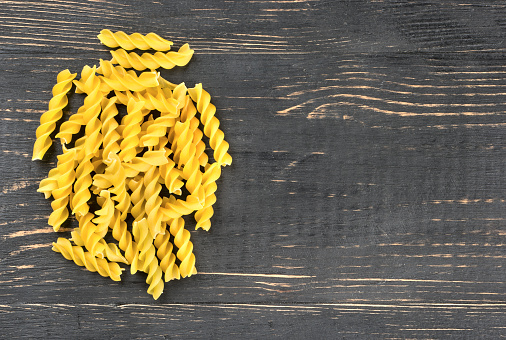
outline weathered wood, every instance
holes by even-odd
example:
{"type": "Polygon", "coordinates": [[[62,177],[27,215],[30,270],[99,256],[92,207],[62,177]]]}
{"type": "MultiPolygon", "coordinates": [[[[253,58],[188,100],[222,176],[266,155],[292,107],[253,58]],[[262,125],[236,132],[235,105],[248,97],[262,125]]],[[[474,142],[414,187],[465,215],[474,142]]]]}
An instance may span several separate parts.
{"type": "MultiPolygon", "coordinates": [[[[394,1],[188,1],[138,2],[114,1],[3,1],[0,7],[0,199],[0,334],[7,337],[162,338],[189,336],[193,338],[281,337],[304,338],[317,335],[326,338],[498,338],[506,336],[506,288],[505,165],[506,89],[505,48],[506,6],[485,0],[478,4],[394,1]],[[125,273],[120,284],[83,270],[49,249],[58,236],[46,223],[52,208],[36,190],[39,182],[55,164],[58,146],[52,148],[43,162],[31,162],[31,152],[40,115],[45,111],[57,73],[67,67],[74,73],[111,56],[95,37],[102,28],[146,33],[152,31],[173,40],[176,47],[188,42],[196,54],[187,67],[161,72],[173,82],[202,83],[211,95],[235,160],[219,180],[212,231],[192,232],[199,275],[167,284],[165,292],[156,303],[146,292],[145,275],[125,273]]],[[[83,98],[72,94],[69,109],[75,113],[83,98]]]]}

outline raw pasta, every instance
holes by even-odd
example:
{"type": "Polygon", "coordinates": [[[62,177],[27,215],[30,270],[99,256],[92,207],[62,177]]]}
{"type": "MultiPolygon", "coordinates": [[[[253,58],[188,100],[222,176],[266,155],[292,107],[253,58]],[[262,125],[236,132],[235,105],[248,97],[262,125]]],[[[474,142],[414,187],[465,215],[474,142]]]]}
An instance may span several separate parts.
{"type": "Polygon", "coordinates": [[[36,131],[36,141],[34,145],[32,160],[41,160],[46,152],[52,144],[51,142],[50,135],[55,129],[57,121],[61,119],[63,114],[62,110],[66,107],[68,103],[67,94],[71,88],[72,82],[76,75],[76,73],[72,74],[68,69],[59,73],[57,77],[57,83],[52,89],[53,97],[49,103],[49,110],[42,115],[40,119],[40,125],[36,131]]]}
{"type": "Polygon", "coordinates": [[[72,212],[79,225],[72,230],[70,239],[59,237],[52,249],[80,266],[116,281],[121,281],[122,265],[130,265],[131,274],[141,271],[146,273],[147,292],[156,300],[163,293],[164,283],[174,279],[186,278],[197,273],[193,245],[183,217],[195,213],[196,229],[209,230],[216,200],[216,181],[221,175],[221,167],[231,164],[232,159],[228,152],[229,146],[215,116],[216,108],[210,101],[210,94],[199,84],[189,90],[184,83],[174,84],[162,78],[156,69],[187,65],[194,52],[186,43],[177,52],[169,51],[173,43],[153,33],[145,35],[103,30],[98,37],[105,46],[121,48],[111,51],[112,60],[100,60],[100,67],[84,65],[78,80],[67,69],[59,73],[48,111],[42,115],[33,152],[33,160],[42,158],[51,145],[50,136],[68,103],[67,94],[75,83],[75,92],[84,95],[83,105],[62,124],[56,136],[61,141],[63,153],[59,155],[57,164],[41,182],[38,190],[47,198],[53,197],[52,210],[48,222],[58,232],[72,212]],[[204,134],[208,137],[210,147],[214,152],[212,159],[205,152],[204,134]],[[135,54],[132,49],[155,49],[154,53],[135,54]],[[126,114],[120,119],[120,105],[126,106],[126,114]],[[109,232],[117,243],[105,241],[109,232]]]}

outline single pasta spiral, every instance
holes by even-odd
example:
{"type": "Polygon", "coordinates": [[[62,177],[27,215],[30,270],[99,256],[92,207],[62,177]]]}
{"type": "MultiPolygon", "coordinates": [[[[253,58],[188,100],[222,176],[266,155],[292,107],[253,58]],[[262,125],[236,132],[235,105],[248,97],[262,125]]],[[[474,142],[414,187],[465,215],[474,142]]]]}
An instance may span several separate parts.
{"type": "Polygon", "coordinates": [[[195,214],[195,219],[197,222],[196,229],[202,228],[208,232],[211,226],[210,218],[214,215],[214,210],[212,206],[216,201],[215,193],[217,189],[216,181],[221,175],[221,167],[217,163],[213,163],[207,167],[202,179],[203,185],[202,185],[205,191],[205,201],[202,209],[198,210],[195,214]]]}
{"type": "Polygon", "coordinates": [[[137,221],[145,217],[145,190],[143,178],[139,175],[129,180],[128,183],[129,189],[132,191],[131,196],[132,207],[131,210],[131,214],[134,218],[136,222],[137,221]]]}
{"type": "Polygon", "coordinates": [[[57,242],[53,242],[53,251],[61,253],[66,259],[74,261],[77,265],[86,267],[86,269],[92,272],[98,272],[101,276],[110,278],[115,281],[121,281],[120,274],[121,276],[122,268],[115,262],[109,262],[105,259],[101,258],[97,258],[89,252],[85,252],[81,246],[72,246],[71,242],[67,239],[59,237],[57,242]]]}
{"type": "Polygon", "coordinates": [[[190,239],[190,232],[184,228],[184,219],[181,217],[175,218],[170,221],[170,232],[174,237],[174,243],[179,249],[176,256],[181,262],[179,268],[182,278],[187,277],[197,273],[195,266],[195,257],[193,253],[193,245],[190,239]]]}
{"type": "Polygon", "coordinates": [[[147,197],[145,205],[145,210],[147,217],[147,224],[149,227],[153,239],[162,232],[161,227],[163,216],[160,210],[162,203],[162,199],[159,195],[162,188],[160,183],[158,183],[159,176],[159,172],[158,167],[152,166],[144,175],[145,196],[147,197]]]}
{"type": "Polygon", "coordinates": [[[153,243],[157,249],[157,256],[160,261],[160,266],[162,270],[165,274],[165,283],[173,279],[180,279],[181,275],[180,274],[179,267],[175,264],[176,258],[173,252],[174,249],[173,244],[170,240],[171,234],[167,231],[164,230],[164,232],[157,235],[153,243]]]}
{"type": "Polygon", "coordinates": [[[92,179],[91,174],[94,168],[91,162],[91,155],[85,155],[79,164],[76,169],[76,180],[74,184],[74,191],[75,193],[72,199],[72,213],[76,214],[80,216],[87,214],[89,210],[89,206],[88,203],[91,198],[91,194],[89,189],[92,183],[92,179]]]}
{"type": "MultiPolygon", "coordinates": [[[[86,245],[87,242],[83,238],[81,224],[79,228],[75,228],[71,233],[72,237],[70,240],[76,244],[76,245],[84,247],[98,258],[106,258],[112,262],[120,262],[128,264],[128,261],[122,256],[120,251],[117,245],[112,243],[108,243],[102,238],[98,237],[95,247],[93,247],[97,250],[90,250],[86,245]]],[[[93,217],[92,213],[90,217],[84,217],[86,220],[85,224],[92,224],[91,219],[93,217]]]]}
{"type": "Polygon", "coordinates": [[[224,133],[219,128],[219,121],[215,116],[216,108],[210,101],[211,98],[208,92],[203,89],[202,84],[198,84],[192,89],[187,89],[193,101],[197,103],[197,108],[201,115],[201,121],[204,126],[204,133],[210,140],[210,145],[214,152],[214,159],[221,165],[230,165],[232,161],[232,157],[228,154],[229,144],[224,139],[224,133]]]}
{"type": "Polygon", "coordinates": [[[53,190],[52,193],[54,200],[51,204],[53,211],[50,215],[48,221],[49,225],[53,226],[54,231],[58,231],[63,223],[68,217],[69,213],[67,209],[67,205],[69,202],[70,196],[72,192],[72,185],[75,179],[74,162],[76,155],[76,150],[74,149],[66,150],[64,147],[64,153],[58,157],[58,162],[57,167],[59,175],[57,181],[58,188],[53,190]]]}
{"type": "Polygon", "coordinates": [[[102,208],[94,213],[99,216],[95,218],[92,221],[97,224],[96,229],[96,233],[103,238],[106,234],[113,218],[114,214],[114,203],[110,197],[110,191],[106,190],[102,190],[100,193],[100,197],[97,200],[101,207],[102,208]]]}
{"type": "MultiPolygon", "coordinates": [[[[108,76],[99,76],[105,85],[100,89],[107,91],[115,90],[120,91],[124,91],[128,90],[133,91],[141,91],[147,88],[151,87],[155,87],[159,85],[157,78],[158,78],[158,73],[154,72],[142,72],[138,77],[135,72],[131,73],[126,72],[125,74],[120,73],[117,68],[111,68],[111,74],[108,76]]],[[[101,61],[101,68],[105,68],[104,64],[105,66],[111,63],[108,61],[101,61]]]]}
{"type": "Polygon", "coordinates": [[[121,124],[125,126],[122,132],[123,138],[120,145],[121,149],[119,156],[122,161],[127,162],[131,160],[137,155],[136,148],[139,144],[139,139],[138,135],[141,130],[141,124],[143,117],[141,110],[145,102],[137,102],[133,99],[130,99],[127,106],[127,110],[128,114],[124,117],[121,124]]]}
{"type": "Polygon", "coordinates": [[[133,239],[133,237],[127,227],[127,223],[120,218],[120,212],[116,210],[113,217],[112,228],[112,232],[113,238],[119,242],[119,248],[124,252],[124,256],[131,265],[131,274],[135,274],[137,270],[142,269],[143,265],[142,261],[140,261],[138,257],[139,253],[139,249],[137,243],[133,239]]]}
{"type": "Polygon", "coordinates": [[[185,44],[176,52],[171,51],[166,53],[158,52],[153,54],[149,53],[144,53],[140,56],[134,52],[129,53],[123,49],[112,50],[111,55],[113,56],[112,63],[116,63],[125,68],[133,68],[139,71],[147,69],[156,69],[161,67],[165,69],[171,69],[177,66],[185,66],[190,60],[195,50],[190,49],[189,44],[185,44]]]}
{"type": "Polygon", "coordinates": [[[136,33],[129,35],[121,31],[113,32],[107,29],[103,29],[98,36],[99,40],[105,45],[112,48],[119,47],[128,50],[139,49],[143,50],[152,49],[160,51],[165,51],[169,50],[173,44],[172,42],[162,38],[154,33],[148,33],[146,36],[136,33]]]}
{"type": "Polygon", "coordinates": [[[103,154],[108,155],[111,153],[117,154],[121,150],[118,142],[121,140],[121,136],[116,130],[119,125],[115,118],[119,114],[118,110],[116,106],[117,97],[113,97],[109,99],[104,97],[102,101],[102,106],[101,119],[102,123],[103,145],[103,154]]]}
{"type": "Polygon", "coordinates": [[[140,250],[139,259],[143,261],[144,264],[143,269],[148,275],[145,282],[149,284],[148,293],[156,300],[162,294],[164,287],[164,282],[161,277],[163,273],[156,256],[156,250],[153,244],[153,237],[149,229],[147,219],[143,219],[139,221],[133,222],[132,232],[140,250]]]}
{"type": "Polygon", "coordinates": [[[62,118],[63,110],[68,104],[67,94],[72,86],[72,80],[75,78],[76,74],[71,74],[68,69],[59,73],[57,77],[57,84],[53,87],[52,92],[53,96],[49,103],[49,110],[42,114],[40,121],[41,125],[37,128],[36,133],[37,138],[34,145],[32,160],[41,160],[52,143],[50,136],[56,127],[56,122],[62,118]]]}
{"type": "Polygon", "coordinates": [[[163,219],[166,221],[172,218],[178,218],[184,215],[188,215],[194,211],[202,208],[202,205],[197,197],[190,195],[184,200],[180,199],[176,199],[172,194],[168,200],[165,196],[162,201],[162,206],[160,209],[165,218],[163,219]]]}

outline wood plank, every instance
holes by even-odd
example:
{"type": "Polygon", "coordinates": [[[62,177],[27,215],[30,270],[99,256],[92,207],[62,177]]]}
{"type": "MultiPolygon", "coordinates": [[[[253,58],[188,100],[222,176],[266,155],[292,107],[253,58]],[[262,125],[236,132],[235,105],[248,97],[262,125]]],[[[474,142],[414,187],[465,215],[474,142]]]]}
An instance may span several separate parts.
{"type": "Polygon", "coordinates": [[[5,336],[37,338],[89,338],[96,334],[112,339],[128,337],[137,339],[198,338],[293,338],[306,338],[316,335],[322,338],[335,338],[338,334],[342,338],[364,338],[371,337],[388,339],[475,338],[498,338],[504,335],[504,323],[501,317],[503,310],[497,305],[478,306],[474,305],[429,304],[421,306],[404,305],[334,304],[275,305],[253,304],[167,304],[160,306],[125,304],[29,304],[0,305],[2,315],[16,314],[17,318],[8,323],[4,329],[5,336]]]}

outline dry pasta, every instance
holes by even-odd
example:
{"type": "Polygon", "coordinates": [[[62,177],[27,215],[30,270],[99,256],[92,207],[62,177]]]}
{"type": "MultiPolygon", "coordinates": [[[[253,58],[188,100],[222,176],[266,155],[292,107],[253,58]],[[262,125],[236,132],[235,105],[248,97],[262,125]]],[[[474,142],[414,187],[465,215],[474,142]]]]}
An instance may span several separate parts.
{"type": "Polygon", "coordinates": [[[33,160],[42,159],[52,143],[50,135],[55,131],[68,103],[67,95],[75,84],[75,92],[84,96],[83,105],[60,126],[55,137],[61,140],[63,153],[57,156],[57,164],[40,183],[38,191],[46,198],[53,198],[48,223],[57,231],[67,231],[62,226],[72,213],[79,225],[71,231],[71,238],[58,237],[52,249],[80,266],[116,281],[120,280],[125,265],[129,265],[131,274],[141,271],[145,273],[148,293],[156,300],[162,294],[167,281],[189,277],[197,273],[194,249],[183,217],[195,213],[196,229],[209,230],[216,200],[217,180],[221,175],[221,167],[231,164],[232,159],[228,152],[229,145],[224,139],[210,95],[198,84],[189,90],[184,83],[174,84],[162,78],[156,69],[161,68],[170,69],[188,64],[194,52],[186,43],[177,51],[169,51],[173,43],[152,32],[146,35],[102,30],[97,38],[111,49],[112,60],[99,60],[99,66],[83,66],[79,79],[67,69],[59,73],[48,111],[41,116],[33,151],[33,160]],[[133,49],[154,50],[141,55],[128,51],[133,49]],[[205,152],[207,147],[203,135],[208,137],[212,157],[205,152]],[[126,114],[120,115],[119,107],[124,105],[126,114]]]}

